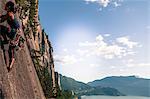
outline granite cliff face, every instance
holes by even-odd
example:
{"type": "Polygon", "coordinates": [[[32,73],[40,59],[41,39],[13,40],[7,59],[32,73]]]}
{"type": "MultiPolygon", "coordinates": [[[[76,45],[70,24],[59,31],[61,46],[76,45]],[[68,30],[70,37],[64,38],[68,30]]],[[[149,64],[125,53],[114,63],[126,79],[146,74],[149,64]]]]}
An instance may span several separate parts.
{"type": "MultiPolygon", "coordinates": [[[[54,68],[53,53],[53,49],[49,40],[48,41],[48,36],[40,24],[38,13],[38,0],[15,0],[18,10],[16,15],[20,21],[20,22],[22,29],[22,33],[25,40],[24,47],[22,50],[16,52],[16,60],[14,65],[11,71],[9,72],[8,72],[5,64],[4,57],[3,49],[0,48],[0,99],[2,98],[7,99],[42,99],[55,97],[57,96],[60,89],[59,81],[58,79],[59,77],[57,71],[56,73],[54,68]]],[[[6,2],[11,0],[0,0],[0,13],[6,13],[3,9],[6,2]]],[[[2,25],[7,25],[7,23],[0,23],[2,25]]]]}

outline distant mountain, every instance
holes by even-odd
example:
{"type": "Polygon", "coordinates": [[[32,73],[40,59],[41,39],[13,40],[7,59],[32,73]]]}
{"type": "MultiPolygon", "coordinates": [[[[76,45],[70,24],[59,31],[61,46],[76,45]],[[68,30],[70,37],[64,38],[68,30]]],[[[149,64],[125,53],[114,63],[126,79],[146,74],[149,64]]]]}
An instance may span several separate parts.
{"type": "Polygon", "coordinates": [[[92,87],[82,82],[77,81],[69,77],[64,76],[60,75],[60,80],[61,86],[63,90],[70,90],[79,91],[88,89],[92,88],[92,87]]]}
{"type": "Polygon", "coordinates": [[[77,81],[69,77],[64,76],[60,75],[60,81],[62,89],[65,90],[74,91],[76,94],[81,95],[105,95],[116,96],[125,95],[121,93],[116,89],[108,87],[93,87],[89,85],[82,82],[77,81]]]}
{"type": "Polygon", "coordinates": [[[110,77],[107,77],[103,79],[93,81],[88,83],[88,85],[89,85],[93,87],[99,87],[97,86],[105,87],[109,87],[114,88],[121,92],[122,93],[126,94],[127,95],[143,96],[150,96],[150,79],[139,78],[135,76],[114,76],[110,77]]]}

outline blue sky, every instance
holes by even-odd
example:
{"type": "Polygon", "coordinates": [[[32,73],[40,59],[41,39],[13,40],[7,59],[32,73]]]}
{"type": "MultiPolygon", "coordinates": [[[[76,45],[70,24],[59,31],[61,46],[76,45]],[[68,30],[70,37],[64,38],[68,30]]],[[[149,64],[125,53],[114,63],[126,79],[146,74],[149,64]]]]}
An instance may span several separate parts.
{"type": "Polygon", "coordinates": [[[150,46],[149,42],[150,32],[150,0],[40,0],[39,5],[39,9],[40,21],[44,29],[49,34],[49,38],[52,43],[54,50],[55,67],[58,72],[62,74],[76,79],[80,81],[86,82],[102,78],[108,76],[117,76],[124,75],[122,76],[131,75],[136,75],[141,77],[150,78],[150,51],[149,53],[150,46]]]}

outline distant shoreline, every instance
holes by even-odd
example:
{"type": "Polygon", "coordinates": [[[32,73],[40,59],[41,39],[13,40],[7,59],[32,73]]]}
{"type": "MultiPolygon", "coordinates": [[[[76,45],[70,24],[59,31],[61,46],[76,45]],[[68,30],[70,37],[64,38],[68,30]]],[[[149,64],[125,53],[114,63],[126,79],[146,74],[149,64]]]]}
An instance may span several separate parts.
{"type": "Polygon", "coordinates": [[[80,96],[82,97],[78,99],[101,99],[99,98],[106,99],[149,99],[150,97],[142,96],[112,96],[98,95],[93,95],[89,96],[83,95],[84,96],[80,96]]]}

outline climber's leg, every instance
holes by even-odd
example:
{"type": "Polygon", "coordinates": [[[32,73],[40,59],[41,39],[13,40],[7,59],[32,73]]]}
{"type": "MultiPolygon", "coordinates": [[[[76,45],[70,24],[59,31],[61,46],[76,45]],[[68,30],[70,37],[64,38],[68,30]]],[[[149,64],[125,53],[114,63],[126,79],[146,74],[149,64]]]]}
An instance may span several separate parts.
{"type": "Polygon", "coordinates": [[[4,57],[6,66],[9,67],[9,53],[8,52],[9,48],[9,44],[4,44],[4,51],[3,49],[4,53],[4,57]]]}
{"type": "Polygon", "coordinates": [[[9,49],[9,55],[10,59],[9,64],[10,62],[8,69],[9,72],[12,68],[15,61],[15,48],[12,46],[10,46],[9,49]]]}
{"type": "Polygon", "coordinates": [[[8,69],[9,72],[12,68],[15,61],[15,58],[12,58],[11,61],[11,63],[8,69]]]}

